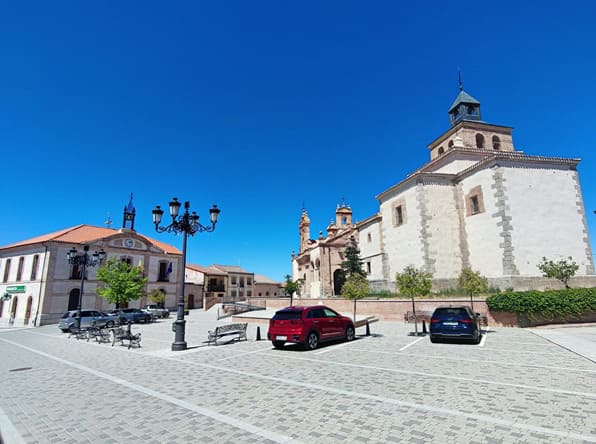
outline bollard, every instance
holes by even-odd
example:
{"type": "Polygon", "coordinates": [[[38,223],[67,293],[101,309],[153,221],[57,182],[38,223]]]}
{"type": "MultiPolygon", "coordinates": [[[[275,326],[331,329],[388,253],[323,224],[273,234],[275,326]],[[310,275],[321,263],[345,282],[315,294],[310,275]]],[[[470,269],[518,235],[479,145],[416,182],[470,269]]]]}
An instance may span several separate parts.
{"type": "Polygon", "coordinates": [[[424,319],[422,322],[422,333],[424,334],[428,334],[427,329],[426,324],[424,319]]]}
{"type": "Polygon", "coordinates": [[[370,336],[370,331],[369,324],[370,323],[366,322],[366,336],[370,336]]]}
{"type": "Polygon", "coordinates": [[[256,340],[259,341],[261,340],[261,337],[260,326],[257,326],[257,329],[256,340]]]}

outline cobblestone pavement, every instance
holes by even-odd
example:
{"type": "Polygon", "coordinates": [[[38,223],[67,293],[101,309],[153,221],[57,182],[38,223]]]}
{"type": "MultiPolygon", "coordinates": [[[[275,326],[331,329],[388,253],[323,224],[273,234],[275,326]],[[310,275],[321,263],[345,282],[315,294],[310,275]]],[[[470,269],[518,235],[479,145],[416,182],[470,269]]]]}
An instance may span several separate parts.
{"type": "MultiPolygon", "coordinates": [[[[159,323],[132,327],[142,332],[142,348],[135,349],[70,339],[54,326],[0,332],[0,430],[5,443],[209,443],[299,442],[308,443],[544,443],[596,442],[596,363],[525,329],[490,328],[479,345],[442,343],[432,345],[427,337],[410,336],[411,326],[398,322],[379,322],[371,325],[372,336],[360,335],[354,342],[328,344],[312,352],[292,345],[276,351],[268,341],[255,341],[257,325],[249,324],[248,341],[216,346],[206,346],[207,330],[226,322],[199,310],[190,312],[187,325],[188,351],[170,352],[172,318],[159,323]]],[[[261,336],[266,337],[266,324],[260,324],[261,336]]]]}

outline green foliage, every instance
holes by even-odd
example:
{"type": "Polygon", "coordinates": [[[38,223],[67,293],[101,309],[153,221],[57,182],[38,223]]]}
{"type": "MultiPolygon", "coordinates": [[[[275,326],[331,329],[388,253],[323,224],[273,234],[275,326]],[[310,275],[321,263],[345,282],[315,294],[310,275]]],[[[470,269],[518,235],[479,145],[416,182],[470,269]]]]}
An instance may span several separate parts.
{"type": "Polygon", "coordinates": [[[346,260],[342,262],[341,267],[345,272],[348,278],[354,275],[359,275],[365,277],[366,273],[362,267],[363,263],[360,259],[360,251],[357,244],[355,238],[351,235],[350,242],[344,252],[346,260]]]}
{"type": "Polygon", "coordinates": [[[141,298],[144,294],[144,287],[147,282],[147,278],[143,278],[143,274],[142,270],[127,263],[123,262],[116,258],[112,258],[99,267],[97,273],[97,280],[105,285],[97,287],[97,293],[111,303],[120,304],[126,304],[131,300],[135,300],[141,298]]]}
{"type": "Polygon", "coordinates": [[[469,268],[463,268],[458,278],[458,284],[460,288],[470,295],[479,293],[486,292],[488,288],[488,279],[479,272],[474,271],[469,268]]]}
{"type": "Polygon", "coordinates": [[[364,276],[357,274],[348,277],[341,290],[341,294],[343,298],[351,300],[356,300],[361,299],[365,297],[369,294],[369,284],[367,280],[364,276]]]}
{"type": "Polygon", "coordinates": [[[161,290],[157,289],[153,289],[148,293],[148,297],[153,303],[158,304],[163,304],[165,301],[165,295],[161,290]]]}
{"type": "Polygon", "coordinates": [[[569,288],[568,283],[569,279],[574,276],[579,267],[570,255],[567,259],[561,259],[556,262],[552,260],[548,260],[545,256],[537,266],[537,267],[543,274],[543,276],[550,278],[555,278],[564,284],[565,288],[569,288]]]}
{"type": "Polygon", "coordinates": [[[578,316],[584,313],[589,312],[596,311],[596,288],[581,288],[577,289],[551,290],[542,292],[536,290],[521,292],[517,292],[509,291],[489,296],[486,300],[487,305],[491,311],[500,312],[500,311],[511,312],[528,316],[528,318],[532,318],[536,316],[541,316],[550,319],[557,317],[578,316]]]}
{"type": "Polygon", "coordinates": [[[432,273],[427,272],[422,269],[419,269],[412,265],[408,265],[401,273],[396,273],[396,284],[399,292],[403,295],[411,297],[418,296],[425,296],[429,294],[432,287],[432,273]]]}
{"type": "Polygon", "coordinates": [[[286,274],[285,279],[285,285],[282,291],[286,296],[290,296],[291,298],[294,293],[296,293],[299,297],[302,287],[302,280],[300,279],[295,280],[297,281],[292,281],[291,276],[286,274]]]}

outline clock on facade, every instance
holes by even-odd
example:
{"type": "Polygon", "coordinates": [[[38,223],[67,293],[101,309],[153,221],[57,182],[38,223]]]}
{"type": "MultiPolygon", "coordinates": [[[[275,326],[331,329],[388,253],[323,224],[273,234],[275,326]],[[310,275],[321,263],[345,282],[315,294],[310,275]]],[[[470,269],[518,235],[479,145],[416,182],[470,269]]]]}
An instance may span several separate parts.
{"type": "Polygon", "coordinates": [[[134,243],[134,240],[130,238],[128,238],[124,240],[124,246],[129,248],[133,247],[134,243]]]}

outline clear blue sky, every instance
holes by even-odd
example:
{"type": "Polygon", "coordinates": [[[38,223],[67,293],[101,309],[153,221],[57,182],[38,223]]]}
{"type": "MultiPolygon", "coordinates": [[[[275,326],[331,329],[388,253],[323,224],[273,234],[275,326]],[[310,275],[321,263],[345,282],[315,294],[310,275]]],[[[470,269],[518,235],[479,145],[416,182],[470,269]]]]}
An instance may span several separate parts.
{"type": "Polygon", "coordinates": [[[237,265],[280,281],[291,270],[290,253],[298,247],[298,224],[303,201],[309,213],[313,238],[326,227],[343,195],[360,221],[379,210],[374,197],[429,160],[427,145],[449,127],[447,111],[457,93],[457,71],[461,68],[465,90],[481,102],[484,121],[513,127],[516,148],[528,154],[582,158],[579,169],[593,246],[596,241],[596,115],[592,109],[596,101],[596,4],[592,2],[443,2],[352,2],[218,1],[4,2],[0,7],[0,140],[2,155],[0,246],[82,223],[103,226],[108,211],[117,229],[130,192],[135,193],[136,230],[181,248],[181,237],[154,233],[150,212],[157,203],[165,207],[173,195],[187,201],[207,221],[209,207],[216,202],[222,210],[218,230],[189,239],[189,259],[192,263],[237,265]]]}

